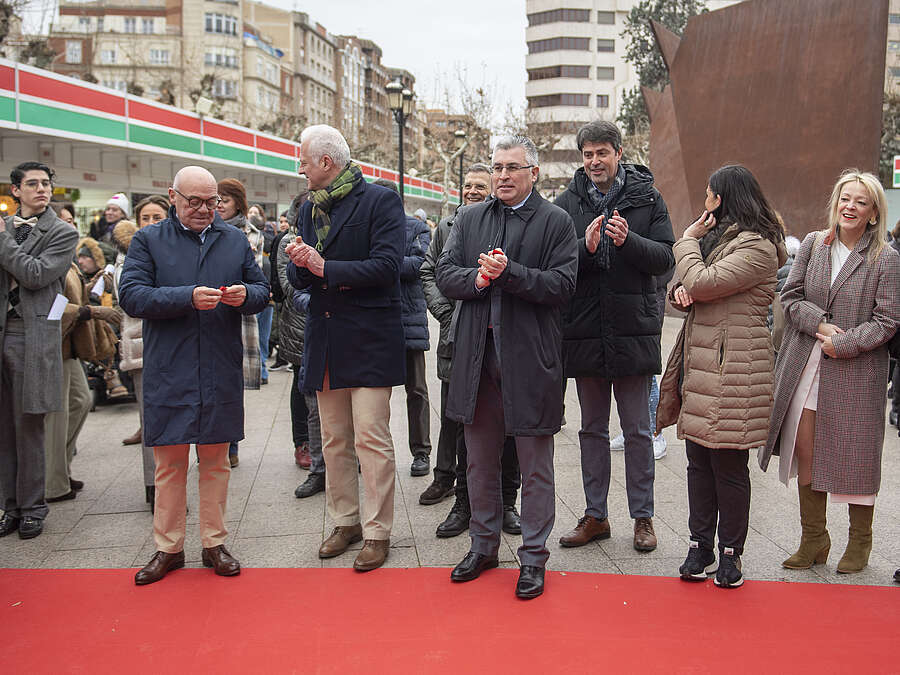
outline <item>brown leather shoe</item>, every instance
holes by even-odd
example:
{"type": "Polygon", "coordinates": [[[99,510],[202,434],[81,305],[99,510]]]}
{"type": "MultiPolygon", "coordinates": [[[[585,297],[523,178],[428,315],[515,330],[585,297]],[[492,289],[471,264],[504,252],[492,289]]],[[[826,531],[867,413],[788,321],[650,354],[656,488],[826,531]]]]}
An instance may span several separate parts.
{"type": "Polygon", "coordinates": [[[566,547],[577,547],[585,545],[595,540],[609,539],[611,535],[609,522],[607,518],[600,520],[588,515],[584,515],[578,522],[577,526],[571,531],[562,536],[559,541],[561,546],[566,547]]]}
{"type": "Polygon", "coordinates": [[[371,540],[367,539],[365,542],[354,563],[354,569],[361,572],[373,570],[383,565],[389,553],[390,540],[371,540]]]}
{"type": "Polygon", "coordinates": [[[634,538],[633,545],[635,550],[643,552],[649,552],[655,550],[657,546],[657,539],[653,527],[652,518],[636,518],[634,526],[634,538]]]}
{"type": "Polygon", "coordinates": [[[128,437],[122,440],[122,445],[133,445],[141,443],[142,439],[142,427],[139,427],[135,433],[128,437]]]}
{"type": "Polygon", "coordinates": [[[154,583],[160,580],[170,571],[184,567],[185,559],[183,551],[173,554],[157,551],[153,556],[147,565],[137,572],[135,576],[135,585],[145,585],[154,583]]]}
{"type": "Polygon", "coordinates": [[[204,567],[213,567],[215,574],[221,576],[234,576],[240,574],[241,569],[240,564],[227,550],[222,544],[211,548],[203,548],[201,558],[204,567]]]}
{"type": "Polygon", "coordinates": [[[342,554],[352,544],[362,540],[362,531],[360,523],[352,526],[339,526],[335,527],[332,533],[321,545],[318,554],[320,558],[330,558],[342,554]]]}

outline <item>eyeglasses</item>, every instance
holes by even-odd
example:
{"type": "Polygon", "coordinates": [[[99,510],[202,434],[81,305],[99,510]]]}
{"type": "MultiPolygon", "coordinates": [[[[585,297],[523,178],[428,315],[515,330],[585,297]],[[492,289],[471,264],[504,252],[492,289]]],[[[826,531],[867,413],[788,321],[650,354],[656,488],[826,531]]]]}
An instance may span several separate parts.
{"type": "Polygon", "coordinates": [[[206,199],[194,196],[195,197],[188,197],[173,187],[172,190],[186,200],[190,209],[198,209],[202,204],[206,206],[208,210],[213,211],[221,203],[222,198],[217,195],[213,197],[206,199]]]}
{"type": "Polygon", "coordinates": [[[491,167],[491,174],[502,174],[506,170],[509,174],[520,170],[533,168],[536,165],[528,165],[522,166],[514,164],[508,165],[502,165],[498,164],[491,167]]]}
{"type": "Polygon", "coordinates": [[[47,179],[40,180],[36,179],[26,181],[22,181],[22,185],[30,189],[35,189],[40,186],[44,188],[50,188],[52,185],[52,181],[47,179]]]}

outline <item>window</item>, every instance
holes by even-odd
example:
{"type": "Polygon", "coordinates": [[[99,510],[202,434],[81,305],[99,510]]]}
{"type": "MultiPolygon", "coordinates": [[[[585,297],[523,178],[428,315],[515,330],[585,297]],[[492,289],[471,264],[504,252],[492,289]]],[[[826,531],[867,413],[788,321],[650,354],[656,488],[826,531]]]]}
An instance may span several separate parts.
{"type": "Polygon", "coordinates": [[[553,38],[528,42],[528,49],[530,54],[549,51],[562,50],[574,50],[589,51],[590,38],[568,37],[553,38]]]}
{"type": "Polygon", "coordinates": [[[132,17],[124,17],[124,33],[136,33],[136,18],[132,17]]]}
{"type": "Polygon", "coordinates": [[[220,47],[214,47],[205,53],[204,62],[206,66],[222,66],[230,68],[238,68],[238,59],[236,50],[232,48],[220,47]]]}
{"type": "Polygon", "coordinates": [[[891,67],[889,70],[892,78],[900,78],[900,67],[891,67]]]}
{"type": "Polygon", "coordinates": [[[598,16],[597,23],[607,25],[615,25],[615,12],[611,11],[598,11],[598,16]]]}
{"type": "Polygon", "coordinates": [[[217,33],[231,35],[237,35],[237,18],[230,15],[224,15],[216,13],[205,13],[205,31],[211,33],[217,33]]]}
{"type": "Polygon", "coordinates": [[[889,23],[894,24],[900,24],[900,14],[893,13],[889,13],[889,23]]]}
{"type": "Polygon", "coordinates": [[[559,66],[553,66],[528,70],[528,80],[538,80],[564,77],[565,78],[582,78],[586,79],[590,77],[590,66],[563,65],[559,66]]]}
{"type": "Polygon", "coordinates": [[[65,62],[68,64],[80,64],[82,61],[82,42],[79,40],[67,40],[65,44],[66,48],[65,62]]]}
{"type": "Polygon", "coordinates": [[[615,39],[597,39],[597,52],[615,52],[615,39]]]}
{"type": "Polygon", "coordinates": [[[213,95],[222,98],[235,98],[237,95],[237,84],[235,81],[216,79],[213,85],[213,95]]]}
{"type": "Polygon", "coordinates": [[[89,17],[81,16],[83,17],[79,17],[78,24],[80,30],[84,32],[88,32],[90,30],[91,20],[89,17]]]}
{"type": "Polygon", "coordinates": [[[536,96],[528,98],[528,105],[533,108],[555,106],[564,106],[585,107],[589,106],[589,94],[549,94],[551,95],[536,96]]]}
{"type": "Polygon", "coordinates": [[[527,15],[529,26],[533,26],[558,22],[590,22],[590,10],[584,9],[556,9],[527,15]]]}
{"type": "Polygon", "coordinates": [[[598,94],[596,97],[596,107],[601,108],[609,108],[609,95],[604,95],[598,94]]]}
{"type": "Polygon", "coordinates": [[[101,63],[106,64],[116,64],[116,50],[101,50],[101,63]]]}
{"type": "Polygon", "coordinates": [[[104,80],[101,82],[102,86],[121,91],[126,91],[127,87],[127,83],[123,80],[104,80]]]}
{"type": "Polygon", "coordinates": [[[149,49],[149,61],[151,65],[168,65],[170,62],[170,54],[169,50],[155,49],[149,49]]]}
{"type": "Polygon", "coordinates": [[[145,34],[150,34],[154,33],[154,19],[150,18],[143,18],[141,22],[141,32],[145,34]]]}
{"type": "Polygon", "coordinates": [[[97,22],[97,32],[102,32],[104,27],[104,21],[103,17],[98,17],[97,22]]]}
{"type": "Polygon", "coordinates": [[[900,51],[900,41],[890,40],[888,43],[888,51],[895,52],[900,51]]]}
{"type": "Polygon", "coordinates": [[[615,79],[614,71],[614,67],[597,67],[597,80],[611,80],[615,79]]]}

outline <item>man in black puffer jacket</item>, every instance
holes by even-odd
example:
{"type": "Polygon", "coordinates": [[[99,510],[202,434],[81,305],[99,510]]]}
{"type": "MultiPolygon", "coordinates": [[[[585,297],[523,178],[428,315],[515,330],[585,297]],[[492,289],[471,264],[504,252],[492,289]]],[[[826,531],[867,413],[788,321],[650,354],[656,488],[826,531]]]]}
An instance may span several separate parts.
{"type": "MultiPolygon", "coordinates": [[[[412,456],[410,472],[412,476],[424,476],[430,472],[429,459],[431,450],[430,435],[430,407],[427,387],[424,352],[430,348],[426,301],[419,273],[431,240],[431,230],[423,220],[406,215],[406,247],[400,272],[402,315],[406,352],[406,382],[408,433],[409,445],[412,456]]],[[[399,193],[396,184],[385,179],[377,179],[375,183],[399,193]]]]}
{"type": "Polygon", "coordinates": [[[657,543],[652,523],[653,507],[654,459],[647,401],[652,374],[661,372],[661,326],[656,280],[674,268],[673,231],[665,203],[653,184],[653,176],[645,166],[621,163],[622,151],[621,133],[613,123],[598,120],[579,129],[576,139],[584,164],[555,203],[572,217],[578,239],[579,264],[576,291],[563,318],[563,344],[565,377],[575,377],[581,411],[580,436],[582,469],[587,509],[575,528],[560,539],[561,546],[579,546],[610,536],[607,506],[610,472],[609,414],[613,392],[625,440],[626,489],[631,517],[635,519],[633,547],[639,551],[654,551],[657,543]]]}

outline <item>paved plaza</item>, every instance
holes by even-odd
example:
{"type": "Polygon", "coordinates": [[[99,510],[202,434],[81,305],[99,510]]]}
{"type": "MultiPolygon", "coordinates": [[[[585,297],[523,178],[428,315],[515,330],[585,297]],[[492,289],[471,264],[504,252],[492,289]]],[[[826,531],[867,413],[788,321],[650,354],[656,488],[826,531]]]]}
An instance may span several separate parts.
{"type": "MultiPolygon", "coordinates": [[[[103,406],[90,414],[79,441],[79,452],[73,463],[73,475],[87,484],[76,500],[51,504],[43,536],[24,542],[14,535],[0,540],[0,567],[33,568],[126,568],[143,566],[155,550],[151,534],[151,515],[145,502],[139,446],[122,446],[121,441],[138,427],[137,405],[131,403],[103,406]]],[[[273,372],[261,391],[246,391],[246,438],[240,445],[240,466],[232,471],[227,517],[229,548],[245,567],[352,567],[355,552],[324,561],[317,558],[317,548],[333,526],[326,514],[324,493],[300,501],[292,492],[309,475],[294,464],[289,403],[292,372],[273,372]]],[[[641,555],[632,548],[632,525],[625,498],[623,452],[613,452],[609,507],[612,539],[573,549],[561,549],[557,539],[575,525],[584,508],[578,440],[579,410],[574,386],[569,386],[566,401],[567,424],[555,438],[555,459],[557,506],[555,527],[548,542],[551,570],[666,576],[675,576],[688,547],[685,444],[677,439],[674,427],[667,429],[668,455],[656,463],[654,524],[659,543],[657,551],[641,555]]],[[[745,578],[893,586],[892,574],[900,564],[900,440],[895,429],[888,426],[884,450],[882,489],[875,510],[874,543],[868,569],[856,575],[837,575],[835,568],[847,542],[847,506],[828,505],[828,520],[833,544],[828,564],[805,571],[785,571],[779,563],[797,547],[800,531],[796,488],[786,489],[777,479],[777,459],[765,474],[751,456],[752,500],[750,526],[743,563],[745,578]]],[[[447,515],[453,499],[431,506],[420,506],[417,499],[432,477],[411,478],[403,388],[394,388],[391,425],[397,456],[397,484],[394,527],[387,567],[454,566],[470,548],[467,534],[451,539],[436,539],[435,528],[447,515]]],[[[188,477],[188,524],[185,548],[188,566],[200,566],[201,545],[197,528],[197,475],[194,463],[188,477]]],[[[436,447],[439,428],[439,387],[432,348],[427,354],[432,413],[431,442],[436,447]]],[[[501,567],[516,567],[515,552],[522,538],[504,534],[500,552],[501,567]]],[[[682,322],[679,318],[666,319],[662,350],[668,355],[682,322]]],[[[854,424],[854,402],[846,402],[846,424],[854,424]]],[[[610,435],[618,434],[618,420],[613,412],[610,435]]],[[[437,337],[437,325],[432,319],[431,335],[437,337]]]]}

